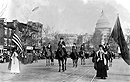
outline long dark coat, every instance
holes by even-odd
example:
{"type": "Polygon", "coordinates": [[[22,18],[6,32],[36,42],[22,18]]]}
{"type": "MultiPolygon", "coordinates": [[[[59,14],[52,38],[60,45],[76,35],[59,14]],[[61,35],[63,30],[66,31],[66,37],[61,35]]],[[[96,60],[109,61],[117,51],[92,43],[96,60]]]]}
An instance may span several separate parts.
{"type": "Polygon", "coordinates": [[[108,64],[107,63],[108,63],[107,60],[107,55],[106,55],[103,53],[102,55],[101,51],[98,51],[97,54],[97,58],[96,56],[97,60],[96,58],[97,68],[97,73],[96,77],[107,77],[108,64]],[[104,57],[102,56],[105,55],[104,57]],[[106,60],[106,64],[105,63],[106,60]]]}
{"type": "Polygon", "coordinates": [[[72,51],[70,55],[71,59],[77,59],[78,58],[77,47],[76,46],[72,46],[72,51]]]}

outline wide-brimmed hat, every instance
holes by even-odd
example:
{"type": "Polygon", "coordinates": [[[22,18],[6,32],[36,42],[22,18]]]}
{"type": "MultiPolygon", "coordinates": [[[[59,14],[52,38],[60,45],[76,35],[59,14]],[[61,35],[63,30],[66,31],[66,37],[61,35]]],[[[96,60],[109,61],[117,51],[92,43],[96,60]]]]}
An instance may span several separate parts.
{"type": "Polygon", "coordinates": [[[60,39],[64,39],[62,36],[60,39]]]}
{"type": "Polygon", "coordinates": [[[98,46],[103,48],[103,45],[100,45],[98,46]]]}

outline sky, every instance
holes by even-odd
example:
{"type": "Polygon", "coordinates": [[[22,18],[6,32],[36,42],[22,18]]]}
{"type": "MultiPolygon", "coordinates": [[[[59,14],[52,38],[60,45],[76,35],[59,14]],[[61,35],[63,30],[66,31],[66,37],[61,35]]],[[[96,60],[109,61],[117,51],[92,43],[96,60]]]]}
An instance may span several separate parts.
{"type": "Polygon", "coordinates": [[[125,28],[129,28],[130,26],[129,21],[130,23],[130,9],[129,0],[0,0],[0,16],[3,17],[7,18],[7,21],[12,21],[13,19],[17,19],[21,22],[23,22],[25,23],[30,20],[35,21],[41,22],[44,26],[44,27],[48,26],[53,27],[56,32],[57,30],[62,33],[72,33],[81,34],[86,33],[93,34],[94,30],[96,26],[96,23],[99,18],[101,14],[102,8],[104,11],[104,12],[108,19],[110,23],[110,27],[112,27],[113,28],[116,18],[118,12],[120,14],[120,18],[122,26],[124,32],[125,34],[125,28]],[[4,13],[2,15],[2,10],[7,6],[4,13]],[[39,6],[39,8],[32,12],[32,10],[39,6]]]}

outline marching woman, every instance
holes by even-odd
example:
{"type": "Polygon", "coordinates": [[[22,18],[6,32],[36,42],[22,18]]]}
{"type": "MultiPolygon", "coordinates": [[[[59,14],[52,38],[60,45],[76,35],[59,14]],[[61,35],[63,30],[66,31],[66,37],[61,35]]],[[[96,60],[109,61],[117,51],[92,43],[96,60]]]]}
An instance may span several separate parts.
{"type": "Polygon", "coordinates": [[[100,77],[102,79],[106,79],[107,75],[107,70],[108,70],[107,66],[108,68],[107,63],[107,56],[103,49],[103,46],[101,45],[99,45],[99,50],[97,52],[96,63],[97,61],[97,72],[96,77],[100,77]]]}
{"type": "Polygon", "coordinates": [[[20,73],[20,67],[18,57],[18,53],[16,52],[17,48],[16,47],[13,49],[13,53],[11,57],[12,61],[11,62],[11,71],[9,72],[16,74],[20,73]]]}

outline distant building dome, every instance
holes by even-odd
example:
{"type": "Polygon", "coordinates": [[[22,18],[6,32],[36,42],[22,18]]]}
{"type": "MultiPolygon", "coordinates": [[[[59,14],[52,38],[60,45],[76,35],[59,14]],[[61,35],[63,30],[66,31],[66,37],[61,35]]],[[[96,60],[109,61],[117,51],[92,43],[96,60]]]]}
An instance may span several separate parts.
{"type": "Polygon", "coordinates": [[[104,14],[103,10],[102,9],[101,15],[96,24],[96,28],[110,28],[110,24],[107,18],[104,14]]]}

